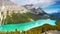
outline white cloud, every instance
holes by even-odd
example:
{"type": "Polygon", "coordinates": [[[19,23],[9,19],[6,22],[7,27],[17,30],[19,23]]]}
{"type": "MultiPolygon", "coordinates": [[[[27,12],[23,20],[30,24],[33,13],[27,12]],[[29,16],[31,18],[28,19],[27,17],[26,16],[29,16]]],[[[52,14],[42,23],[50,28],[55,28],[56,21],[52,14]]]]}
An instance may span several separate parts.
{"type": "Polygon", "coordinates": [[[40,0],[40,2],[39,2],[41,7],[47,7],[53,4],[55,4],[55,0],[40,0]]]}
{"type": "Polygon", "coordinates": [[[38,2],[40,6],[43,7],[47,7],[55,3],[56,0],[11,0],[19,4],[38,4],[38,2]]]}

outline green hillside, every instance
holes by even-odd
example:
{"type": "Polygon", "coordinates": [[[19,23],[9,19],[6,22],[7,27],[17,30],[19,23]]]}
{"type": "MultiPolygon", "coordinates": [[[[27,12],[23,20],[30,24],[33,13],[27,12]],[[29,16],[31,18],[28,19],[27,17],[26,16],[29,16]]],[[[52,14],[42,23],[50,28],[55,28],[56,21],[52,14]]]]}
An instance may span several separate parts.
{"type": "Polygon", "coordinates": [[[24,14],[18,13],[14,13],[14,12],[10,15],[12,16],[8,15],[8,12],[5,19],[3,19],[3,23],[6,24],[11,24],[22,23],[33,21],[41,19],[40,17],[34,14],[30,13],[22,13],[24,14]]]}

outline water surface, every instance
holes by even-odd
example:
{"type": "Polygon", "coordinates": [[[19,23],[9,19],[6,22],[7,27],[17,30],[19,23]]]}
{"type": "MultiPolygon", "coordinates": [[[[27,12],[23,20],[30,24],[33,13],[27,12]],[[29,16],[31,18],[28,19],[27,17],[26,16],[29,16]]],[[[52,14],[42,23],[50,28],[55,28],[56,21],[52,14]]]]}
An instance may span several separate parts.
{"type": "Polygon", "coordinates": [[[57,25],[55,23],[56,21],[55,20],[45,19],[43,20],[38,20],[33,22],[29,22],[21,24],[12,24],[2,25],[0,26],[0,30],[1,32],[5,32],[9,31],[7,32],[14,31],[16,30],[14,29],[16,29],[21,32],[24,31],[26,31],[36,27],[41,26],[45,24],[49,24],[53,26],[57,25]]]}

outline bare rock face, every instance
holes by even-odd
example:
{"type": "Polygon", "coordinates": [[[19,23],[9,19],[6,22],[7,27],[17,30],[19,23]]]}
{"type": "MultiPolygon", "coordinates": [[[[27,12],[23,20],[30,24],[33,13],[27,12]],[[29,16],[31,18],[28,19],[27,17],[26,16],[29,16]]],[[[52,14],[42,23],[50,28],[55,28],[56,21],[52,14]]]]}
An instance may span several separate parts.
{"type": "Polygon", "coordinates": [[[33,14],[35,14],[39,16],[40,17],[45,18],[49,18],[50,16],[43,10],[42,9],[42,8],[32,5],[34,4],[30,4],[28,5],[24,5],[24,6],[28,11],[29,12],[33,14]]]}
{"type": "Polygon", "coordinates": [[[13,1],[7,0],[0,0],[0,10],[4,10],[8,11],[6,10],[11,11],[20,11],[21,13],[25,11],[26,13],[27,10],[23,7],[12,2],[13,1]]]}
{"type": "Polygon", "coordinates": [[[41,12],[41,14],[44,13],[45,13],[42,9],[42,8],[35,6],[32,4],[28,5],[23,6],[30,11],[28,12],[30,12],[34,14],[40,14],[41,12]]]}
{"type": "Polygon", "coordinates": [[[9,0],[0,0],[0,22],[1,22],[3,18],[4,18],[5,20],[6,16],[8,10],[8,14],[10,15],[14,12],[13,11],[16,13],[26,13],[27,11],[25,8],[20,5],[18,5],[15,3],[9,0]],[[3,17],[3,16],[4,16],[4,17],[3,17]]]}

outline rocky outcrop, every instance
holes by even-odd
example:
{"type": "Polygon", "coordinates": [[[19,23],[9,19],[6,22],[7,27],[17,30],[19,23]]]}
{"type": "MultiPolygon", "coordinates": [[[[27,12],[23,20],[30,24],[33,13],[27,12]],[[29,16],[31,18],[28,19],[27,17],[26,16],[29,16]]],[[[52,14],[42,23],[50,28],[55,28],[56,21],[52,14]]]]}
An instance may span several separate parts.
{"type": "Polygon", "coordinates": [[[16,5],[18,4],[11,2],[13,1],[7,0],[0,0],[0,24],[2,21],[2,19],[5,19],[8,12],[8,15],[10,15],[10,17],[13,12],[16,13],[26,13],[27,11],[27,9],[26,9],[20,5],[16,5]]]}
{"type": "Polygon", "coordinates": [[[29,13],[32,13],[39,16],[41,18],[49,18],[50,16],[43,10],[42,9],[42,8],[35,6],[32,4],[28,4],[30,5],[25,5],[23,6],[27,9],[29,13]]]}
{"type": "Polygon", "coordinates": [[[24,5],[25,8],[29,10],[30,13],[37,14],[43,14],[41,13],[45,14],[45,13],[42,9],[42,8],[35,6],[32,4],[28,5],[24,5]]]}
{"type": "Polygon", "coordinates": [[[19,11],[21,13],[25,11],[26,13],[27,10],[23,7],[20,5],[16,5],[18,4],[11,2],[13,1],[7,0],[0,0],[0,10],[7,11],[7,10],[11,12],[12,11],[18,12],[19,11]]]}

